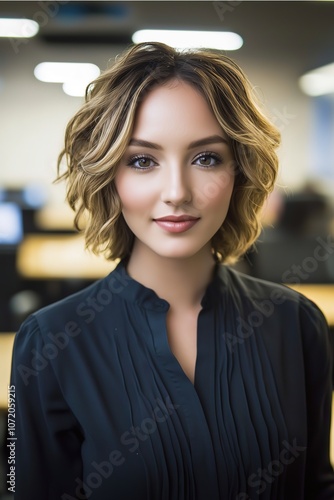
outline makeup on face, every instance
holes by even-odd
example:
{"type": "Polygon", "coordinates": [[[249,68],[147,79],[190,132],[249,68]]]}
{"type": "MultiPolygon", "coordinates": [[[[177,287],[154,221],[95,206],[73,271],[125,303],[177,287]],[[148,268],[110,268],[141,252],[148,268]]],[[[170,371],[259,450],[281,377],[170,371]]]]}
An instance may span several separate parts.
{"type": "Polygon", "coordinates": [[[137,112],[132,138],[121,162],[115,179],[116,187],[121,200],[123,217],[135,236],[134,251],[138,245],[147,252],[154,252],[166,257],[185,257],[193,255],[205,246],[210,246],[211,239],[224,222],[228,209],[234,184],[233,157],[226,135],[203,97],[193,86],[181,81],[174,81],[156,88],[146,95],[137,112]]]}

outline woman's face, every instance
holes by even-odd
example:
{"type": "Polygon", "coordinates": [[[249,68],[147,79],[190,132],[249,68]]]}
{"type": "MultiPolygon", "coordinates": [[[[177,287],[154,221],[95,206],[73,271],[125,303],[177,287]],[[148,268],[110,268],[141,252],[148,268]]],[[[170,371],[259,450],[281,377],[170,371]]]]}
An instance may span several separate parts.
{"type": "Polygon", "coordinates": [[[173,80],[166,84],[156,87],[146,95],[138,109],[131,141],[117,171],[115,182],[117,190],[121,200],[124,219],[135,236],[133,252],[141,246],[141,251],[153,252],[163,257],[176,258],[190,257],[203,250],[211,253],[211,240],[224,221],[228,210],[234,183],[234,161],[226,136],[206,102],[196,89],[183,81],[173,80]]]}

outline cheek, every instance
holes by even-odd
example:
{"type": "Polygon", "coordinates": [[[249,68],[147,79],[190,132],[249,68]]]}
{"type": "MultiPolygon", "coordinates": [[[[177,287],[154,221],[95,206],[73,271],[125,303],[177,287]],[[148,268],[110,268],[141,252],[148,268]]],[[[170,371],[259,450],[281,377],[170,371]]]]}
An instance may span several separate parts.
{"type": "Polygon", "coordinates": [[[204,209],[213,210],[213,209],[217,210],[217,215],[223,211],[221,210],[227,211],[229,206],[233,190],[234,183],[232,178],[226,178],[223,183],[221,178],[216,182],[207,183],[203,188],[202,194],[204,194],[202,206],[204,209]]]}
{"type": "Polygon", "coordinates": [[[150,199],[149,194],[147,191],[147,186],[133,177],[130,178],[126,176],[119,176],[116,180],[115,185],[119,196],[121,201],[122,207],[124,212],[138,213],[148,207],[150,203],[150,199]]]}
{"type": "Polygon", "coordinates": [[[212,214],[214,219],[220,221],[219,223],[221,224],[225,218],[227,214],[229,207],[231,198],[229,193],[224,193],[220,198],[213,200],[211,207],[212,214]]]}

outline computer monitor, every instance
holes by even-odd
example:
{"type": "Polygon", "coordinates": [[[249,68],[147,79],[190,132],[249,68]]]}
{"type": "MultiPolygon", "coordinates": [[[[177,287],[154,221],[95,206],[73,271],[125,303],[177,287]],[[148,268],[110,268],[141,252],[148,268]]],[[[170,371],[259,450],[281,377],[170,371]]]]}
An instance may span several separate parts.
{"type": "Polygon", "coordinates": [[[0,248],[16,247],[21,241],[23,237],[23,222],[22,211],[19,205],[13,202],[4,201],[0,203],[0,248]]]}

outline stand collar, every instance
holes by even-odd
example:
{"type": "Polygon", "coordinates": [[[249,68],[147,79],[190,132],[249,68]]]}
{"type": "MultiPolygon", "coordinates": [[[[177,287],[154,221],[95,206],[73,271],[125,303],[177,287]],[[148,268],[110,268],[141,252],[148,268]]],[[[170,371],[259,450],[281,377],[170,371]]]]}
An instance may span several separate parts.
{"type": "MultiPolygon", "coordinates": [[[[118,264],[115,269],[111,272],[107,278],[109,281],[109,288],[111,281],[116,292],[121,294],[124,299],[128,301],[142,306],[147,309],[154,310],[160,312],[166,312],[170,306],[168,302],[157,295],[155,291],[145,286],[131,277],[129,275],[126,268],[127,260],[123,259],[118,264]]],[[[202,299],[201,304],[203,309],[209,309],[219,302],[222,294],[226,288],[226,269],[224,265],[216,263],[212,280],[209,284],[202,299]]]]}

